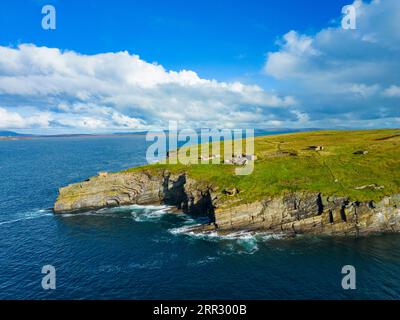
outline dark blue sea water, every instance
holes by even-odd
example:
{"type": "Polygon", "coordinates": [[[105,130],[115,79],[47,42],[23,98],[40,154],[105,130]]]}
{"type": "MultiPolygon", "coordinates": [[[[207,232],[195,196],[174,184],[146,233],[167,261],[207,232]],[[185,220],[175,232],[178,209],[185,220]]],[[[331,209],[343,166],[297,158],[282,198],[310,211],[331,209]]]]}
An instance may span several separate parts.
{"type": "Polygon", "coordinates": [[[389,235],[355,239],[301,238],[291,240],[269,239],[262,236],[216,237],[195,237],[179,232],[194,221],[183,215],[170,214],[162,207],[131,207],[100,211],[94,214],[66,215],[54,215],[51,211],[59,187],[88,178],[100,171],[115,171],[144,163],[146,146],[142,136],[101,138],[58,138],[12,141],[0,141],[0,299],[214,299],[218,298],[245,299],[398,299],[400,294],[400,235],[389,235]],[[341,267],[353,264],[357,271],[357,290],[344,291],[341,286],[341,267]],[[52,264],[56,269],[56,290],[44,291],[41,286],[43,265],[52,264]]]}

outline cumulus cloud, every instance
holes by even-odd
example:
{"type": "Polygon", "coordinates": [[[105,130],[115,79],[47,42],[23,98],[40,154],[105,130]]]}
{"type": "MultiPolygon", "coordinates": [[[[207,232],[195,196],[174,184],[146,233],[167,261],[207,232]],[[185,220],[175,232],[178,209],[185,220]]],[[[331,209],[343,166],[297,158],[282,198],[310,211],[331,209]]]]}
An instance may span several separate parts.
{"type": "Polygon", "coordinates": [[[399,126],[400,108],[400,42],[400,1],[390,0],[373,1],[368,3],[356,0],[353,4],[356,8],[357,24],[357,30],[348,30],[342,29],[339,22],[337,27],[326,28],[312,35],[305,35],[293,30],[284,35],[277,43],[280,50],[268,53],[264,67],[265,74],[279,80],[278,84],[281,93],[295,96],[299,102],[298,111],[307,113],[309,117],[307,124],[318,126],[359,126],[363,127],[374,126],[399,126]]]}
{"type": "MultiPolygon", "coordinates": [[[[9,104],[5,107],[22,108],[27,105],[36,107],[36,112],[50,114],[52,119],[47,125],[54,127],[65,127],[92,130],[111,130],[130,129],[141,130],[157,126],[165,126],[169,120],[179,120],[185,124],[197,127],[211,125],[222,127],[226,118],[237,124],[254,120],[253,114],[258,114],[258,122],[264,118],[263,113],[268,115],[276,109],[285,109],[295,104],[294,98],[287,96],[280,96],[268,92],[256,85],[246,85],[239,82],[226,83],[202,78],[191,70],[169,71],[159,64],[146,62],[138,56],[124,52],[84,55],[71,51],[64,51],[54,48],[40,47],[30,44],[23,44],[15,48],[0,46],[0,97],[9,104]]],[[[18,116],[14,111],[14,117],[3,118],[3,125],[10,127],[21,127],[23,122],[17,120],[18,116]]],[[[24,122],[28,127],[38,123],[24,122]]]]}
{"type": "Polygon", "coordinates": [[[43,112],[29,115],[29,117],[25,117],[21,116],[18,112],[8,111],[7,109],[0,107],[0,129],[22,129],[28,127],[34,127],[47,128],[51,120],[51,114],[43,112]]]}
{"type": "Polygon", "coordinates": [[[93,131],[145,130],[157,127],[166,127],[169,120],[178,120],[182,126],[201,127],[251,127],[255,128],[278,127],[375,127],[400,126],[400,0],[377,0],[366,3],[358,0],[354,2],[357,16],[357,30],[345,30],[341,28],[339,18],[336,27],[325,28],[314,34],[304,34],[299,31],[291,30],[278,39],[276,51],[268,52],[263,70],[268,77],[276,79],[273,90],[268,90],[257,85],[238,82],[223,82],[212,79],[204,79],[192,70],[167,70],[162,65],[145,61],[137,55],[125,52],[84,55],[77,52],[25,44],[14,47],[0,46],[0,128],[38,128],[72,130],[80,132],[93,131]]]}
{"type": "Polygon", "coordinates": [[[400,86],[393,85],[384,90],[384,95],[388,97],[400,97],[400,86]]]}

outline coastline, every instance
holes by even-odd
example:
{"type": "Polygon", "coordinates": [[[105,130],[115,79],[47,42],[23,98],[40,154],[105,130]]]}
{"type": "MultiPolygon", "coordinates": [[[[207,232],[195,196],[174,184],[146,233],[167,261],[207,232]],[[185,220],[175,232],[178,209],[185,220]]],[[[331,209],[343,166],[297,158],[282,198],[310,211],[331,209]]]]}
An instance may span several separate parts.
{"type": "Polygon", "coordinates": [[[241,231],[269,232],[273,234],[282,234],[289,236],[300,234],[323,235],[356,236],[374,233],[400,232],[400,194],[384,197],[380,202],[370,201],[363,202],[353,201],[345,197],[326,196],[319,193],[311,193],[305,192],[289,193],[282,196],[265,198],[252,203],[238,205],[218,201],[222,193],[211,186],[201,186],[197,181],[182,175],[172,175],[168,172],[164,172],[161,176],[153,176],[147,173],[123,173],[91,178],[87,181],[62,188],[54,208],[54,213],[74,213],[111,207],[116,207],[135,204],[142,205],[164,205],[173,206],[178,211],[194,216],[207,218],[208,222],[189,231],[203,233],[212,232],[225,233],[241,231]]]}
{"type": "Polygon", "coordinates": [[[400,190],[396,174],[400,161],[396,152],[400,139],[397,131],[374,130],[370,131],[332,132],[328,131],[279,135],[256,138],[258,159],[255,164],[256,170],[252,175],[241,177],[234,176],[234,165],[192,165],[188,166],[161,164],[138,167],[116,173],[102,173],[85,181],[61,188],[54,209],[55,213],[74,212],[135,204],[143,205],[166,204],[191,215],[207,217],[209,222],[194,231],[203,232],[267,231],[275,234],[282,233],[287,235],[304,234],[359,236],[376,233],[400,231],[400,190]],[[305,147],[310,144],[327,146],[318,151],[305,147]],[[372,152],[353,152],[367,147],[372,152]],[[360,176],[360,167],[367,172],[360,176]],[[276,183],[269,186],[267,178],[276,183]],[[287,182],[292,173],[292,183],[287,182]],[[287,145],[288,153],[281,146],[287,145]]]}

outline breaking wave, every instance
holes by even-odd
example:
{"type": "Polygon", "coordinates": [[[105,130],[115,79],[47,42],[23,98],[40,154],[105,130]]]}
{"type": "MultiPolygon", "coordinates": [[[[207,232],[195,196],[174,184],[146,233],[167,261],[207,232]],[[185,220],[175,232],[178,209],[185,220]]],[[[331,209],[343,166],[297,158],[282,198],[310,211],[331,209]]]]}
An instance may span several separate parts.
{"type": "Polygon", "coordinates": [[[220,260],[220,257],[216,256],[207,256],[205,257],[195,261],[190,262],[189,261],[187,265],[191,267],[194,266],[201,266],[216,262],[216,261],[220,260]]]}
{"type": "Polygon", "coordinates": [[[1,221],[0,220],[0,225],[5,225],[14,223],[26,220],[41,218],[43,217],[50,216],[53,214],[51,209],[40,209],[36,210],[22,213],[16,215],[16,219],[1,221]]]}
{"type": "MultiPolygon", "coordinates": [[[[154,205],[130,205],[128,206],[124,206],[109,208],[105,208],[94,211],[85,212],[79,213],[71,213],[61,214],[61,216],[66,218],[73,217],[86,216],[109,217],[127,219],[132,219],[137,222],[156,222],[166,215],[173,214],[178,217],[185,217],[181,214],[172,213],[171,208],[173,207],[162,205],[158,206],[154,205]]],[[[190,219],[184,219],[185,221],[190,219]]]]}
{"type": "Polygon", "coordinates": [[[205,232],[194,231],[195,228],[200,226],[202,224],[191,224],[167,230],[174,235],[183,235],[195,240],[200,240],[216,242],[222,244],[222,249],[218,252],[223,255],[230,254],[252,254],[259,250],[259,244],[266,241],[276,239],[281,239],[282,235],[264,232],[246,231],[238,231],[226,233],[220,233],[216,231],[203,231],[205,232]]]}
{"type": "Polygon", "coordinates": [[[131,215],[135,221],[140,222],[147,222],[156,221],[160,220],[163,216],[167,214],[171,214],[171,208],[167,206],[147,206],[143,207],[141,206],[137,206],[132,208],[133,210],[131,213],[131,215]]]}
{"type": "MultiPolygon", "coordinates": [[[[283,238],[282,236],[265,232],[245,231],[226,232],[222,233],[217,231],[204,231],[200,232],[196,229],[203,224],[207,223],[209,219],[200,217],[194,218],[186,214],[174,212],[172,206],[160,205],[131,205],[118,207],[102,209],[90,212],[82,213],[63,214],[62,217],[87,216],[98,216],[118,218],[130,219],[140,223],[147,222],[160,222],[163,218],[169,216],[162,222],[167,222],[169,225],[166,230],[170,236],[164,237],[156,238],[155,242],[170,242],[172,236],[185,236],[188,241],[195,241],[202,240],[219,244],[218,255],[245,254],[252,254],[258,251],[260,243],[270,240],[283,238]]],[[[200,261],[199,264],[211,263],[215,258],[204,261],[200,261]]]]}

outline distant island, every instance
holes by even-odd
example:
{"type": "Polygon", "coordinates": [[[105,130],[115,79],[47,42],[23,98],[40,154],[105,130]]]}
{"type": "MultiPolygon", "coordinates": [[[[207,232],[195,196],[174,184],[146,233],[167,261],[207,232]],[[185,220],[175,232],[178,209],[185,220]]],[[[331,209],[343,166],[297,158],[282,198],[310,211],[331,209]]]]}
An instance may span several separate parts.
{"type": "Polygon", "coordinates": [[[27,135],[18,133],[11,131],[0,131],[0,140],[10,140],[25,139],[30,137],[30,135],[27,135]]]}
{"type": "MultiPolygon", "coordinates": [[[[124,132],[102,133],[77,133],[55,134],[24,134],[12,131],[0,131],[0,140],[16,140],[23,139],[46,138],[55,138],[78,137],[104,137],[143,136],[147,135],[149,131],[124,132]]],[[[301,131],[305,132],[317,130],[312,128],[300,129],[293,129],[280,128],[276,129],[271,129],[267,130],[263,129],[255,129],[255,135],[258,136],[264,135],[295,132],[299,132],[301,131]]],[[[200,132],[201,128],[194,131],[200,132]]],[[[164,132],[168,134],[168,130],[164,132]]]]}
{"type": "Polygon", "coordinates": [[[216,165],[185,165],[155,164],[138,167],[115,173],[102,173],[86,181],[70,185],[59,190],[59,195],[53,209],[57,213],[74,212],[134,204],[167,204],[189,214],[209,217],[207,224],[194,226],[192,232],[204,232],[261,231],[290,236],[299,234],[350,235],[354,236],[380,232],[400,232],[400,129],[353,131],[322,131],[255,137],[255,152],[256,156],[254,172],[247,176],[238,176],[234,174],[235,165],[222,164],[216,165]]]}

